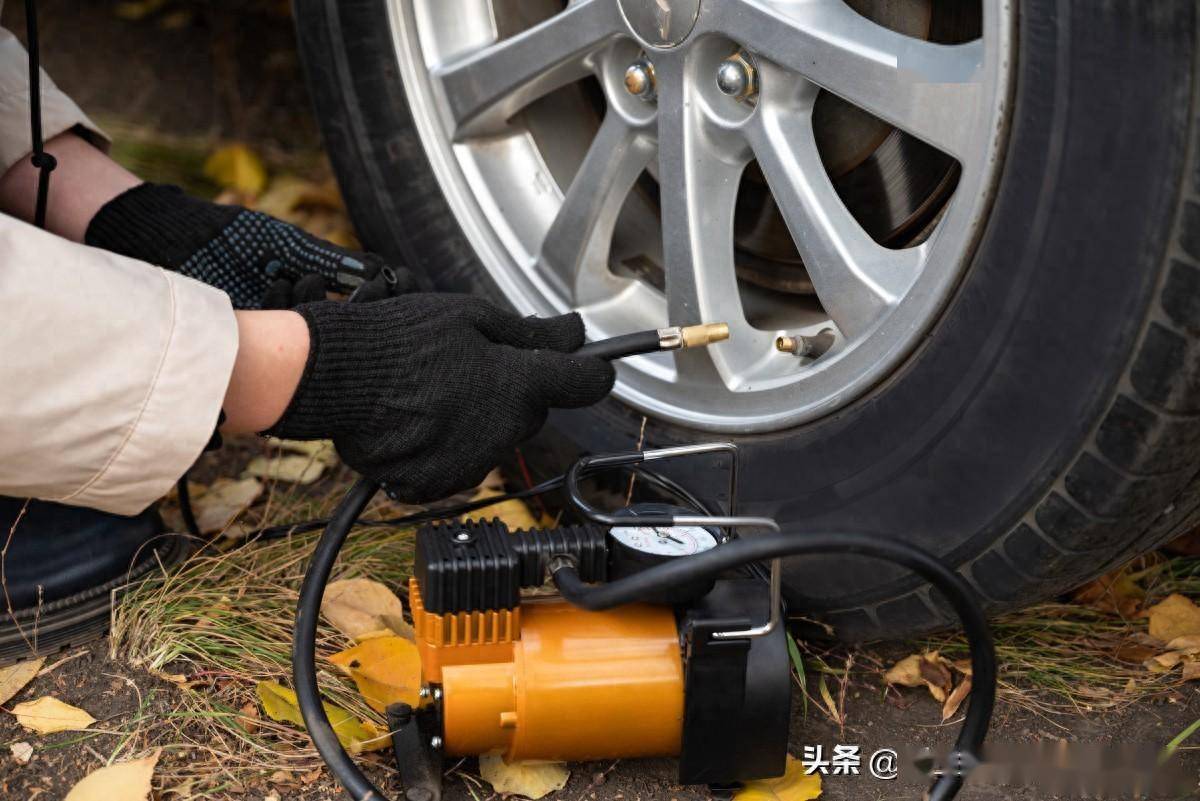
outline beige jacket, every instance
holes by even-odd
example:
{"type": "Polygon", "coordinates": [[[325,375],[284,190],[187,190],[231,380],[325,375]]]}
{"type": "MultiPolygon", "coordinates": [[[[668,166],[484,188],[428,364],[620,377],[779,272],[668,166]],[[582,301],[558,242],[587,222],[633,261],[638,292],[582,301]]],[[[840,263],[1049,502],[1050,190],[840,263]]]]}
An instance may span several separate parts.
{"type": "MultiPolygon", "coordinates": [[[[214,430],[237,351],[237,327],[229,299],[224,293],[157,267],[68,241],[0,214],[0,495],[40,498],[132,516],[163,495],[202,452],[214,430]]],[[[0,171],[6,170],[31,152],[26,51],[12,34],[0,28],[0,171]]],[[[42,88],[45,139],[74,128],[103,143],[99,129],[43,73],[42,88]]],[[[51,179],[51,194],[70,190],[51,179]]]]}

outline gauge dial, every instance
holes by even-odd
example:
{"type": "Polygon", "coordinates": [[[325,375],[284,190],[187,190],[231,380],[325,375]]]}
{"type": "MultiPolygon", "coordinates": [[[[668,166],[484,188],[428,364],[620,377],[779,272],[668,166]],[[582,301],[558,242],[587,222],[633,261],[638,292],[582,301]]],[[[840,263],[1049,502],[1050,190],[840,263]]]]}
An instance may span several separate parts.
{"type": "Polygon", "coordinates": [[[629,548],[650,555],[666,557],[677,557],[690,555],[706,551],[716,546],[717,542],[713,534],[704,528],[696,526],[623,526],[611,528],[610,534],[616,541],[629,548]]]}

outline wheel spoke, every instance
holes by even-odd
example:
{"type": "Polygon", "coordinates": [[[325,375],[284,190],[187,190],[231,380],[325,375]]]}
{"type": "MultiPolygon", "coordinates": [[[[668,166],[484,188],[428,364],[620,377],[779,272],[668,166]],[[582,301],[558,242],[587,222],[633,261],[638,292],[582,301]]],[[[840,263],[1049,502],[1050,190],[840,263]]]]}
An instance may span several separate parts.
{"type": "Polygon", "coordinates": [[[733,244],[734,213],[740,181],[750,154],[745,147],[714,139],[715,132],[706,123],[699,103],[686,102],[689,78],[682,58],[661,58],[655,63],[660,75],[659,122],[659,176],[661,191],[664,269],[670,324],[685,325],[706,322],[727,322],[731,328],[731,340],[700,352],[679,352],[677,362],[681,375],[707,369],[704,362],[710,359],[726,386],[736,390],[769,353],[771,334],[754,330],[746,321],[736,277],[733,244]]]}
{"type": "Polygon", "coordinates": [[[538,262],[539,272],[567,298],[578,304],[604,294],[613,229],[626,197],[653,155],[653,144],[648,136],[632,127],[617,113],[609,111],[583,162],[573,179],[558,213],[543,242],[538,262]]]}
{"type": "Polygon", "coordinates": [[[967,155],[980,111],[984,49],[982,40],[956,45],[935,44],[891,31],[854,12],[843,0],[810,0],[798,3],[773,0],[726,0],[714,13],[729,35],[760,56],[798,74],[960,160],[967,155]]]}
{"type": "Polygon", "coordinates": [[[431,77],[445,99],[445,122],[455,141],[498,132],[511,116],[533,101],[560,87],[581,79],[590,73],[588,57],[621,30],[620,15],[614,0],[576,0],[565,10],[528,30],[437,67],[431,77]]]}
{"type": "Polygon", "coordinates": [[[746,133],[824,308],[848,339],[867,332],[892,304],[896,303],[915,279],[921,265],[924,249],[891,250],[876,243],[853,217],[836,192],[822,164],[807,108],[793,108],[780,111],[764,111],[746,133]]]}

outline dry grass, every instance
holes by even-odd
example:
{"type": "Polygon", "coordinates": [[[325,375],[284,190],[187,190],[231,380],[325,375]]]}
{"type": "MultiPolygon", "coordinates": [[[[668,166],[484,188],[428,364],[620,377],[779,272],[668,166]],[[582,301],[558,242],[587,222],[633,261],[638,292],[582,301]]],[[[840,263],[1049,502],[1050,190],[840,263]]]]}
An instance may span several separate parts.
{"type": "MultiPolygon", "coordinates": [[[[192,784],[192,791],[230,789],[281,769],[300,774],[321,764],[303,731],[258,718],[255,685],[264,679],[290,684],[290,649],[294,606],[312,545],[319,533],[265,542],[246,542],[222,552],[203,552],[170,575],[145,581],[123,597],[114,614],[111,648],[115,657],[161,675],[180,674],[185,677],[163,731],[156,732],[155,743],[188,758],[166,761],[158,771],[168,784],[192,784]]],[[[411,572],[412,531],[387,528],[361,528],[352,535],[344,549],[335,578],[365,576],[399,587],[411,572]]],[[[341,495],[340,486],[316,500],[277,485],[267,504],[266,526],[326,516],[341,495]]],[[[318,671],[326,699],[382,726],[383,720],[363,703],[352,685],[331,670],[318,671]]],[[[351,645],[340,634],[323,625],[318,644],[318,660],[351,645]]],[[[397,510],[384,502],[369,514],[395,514],[397,510]]]]}

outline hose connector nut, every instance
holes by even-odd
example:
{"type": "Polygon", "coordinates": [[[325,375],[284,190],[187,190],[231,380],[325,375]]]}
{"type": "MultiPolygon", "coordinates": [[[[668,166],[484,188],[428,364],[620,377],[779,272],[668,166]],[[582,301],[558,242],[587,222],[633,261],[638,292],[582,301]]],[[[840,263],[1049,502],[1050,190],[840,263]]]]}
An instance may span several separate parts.
{"type": "Polygon", "coordinates": [[[570,554],[554,554],[547,560],[547,567],[548,573],[552,576],[559,571],[566,568],[577,569],[578,565],[576,560],[570,554]]]}

